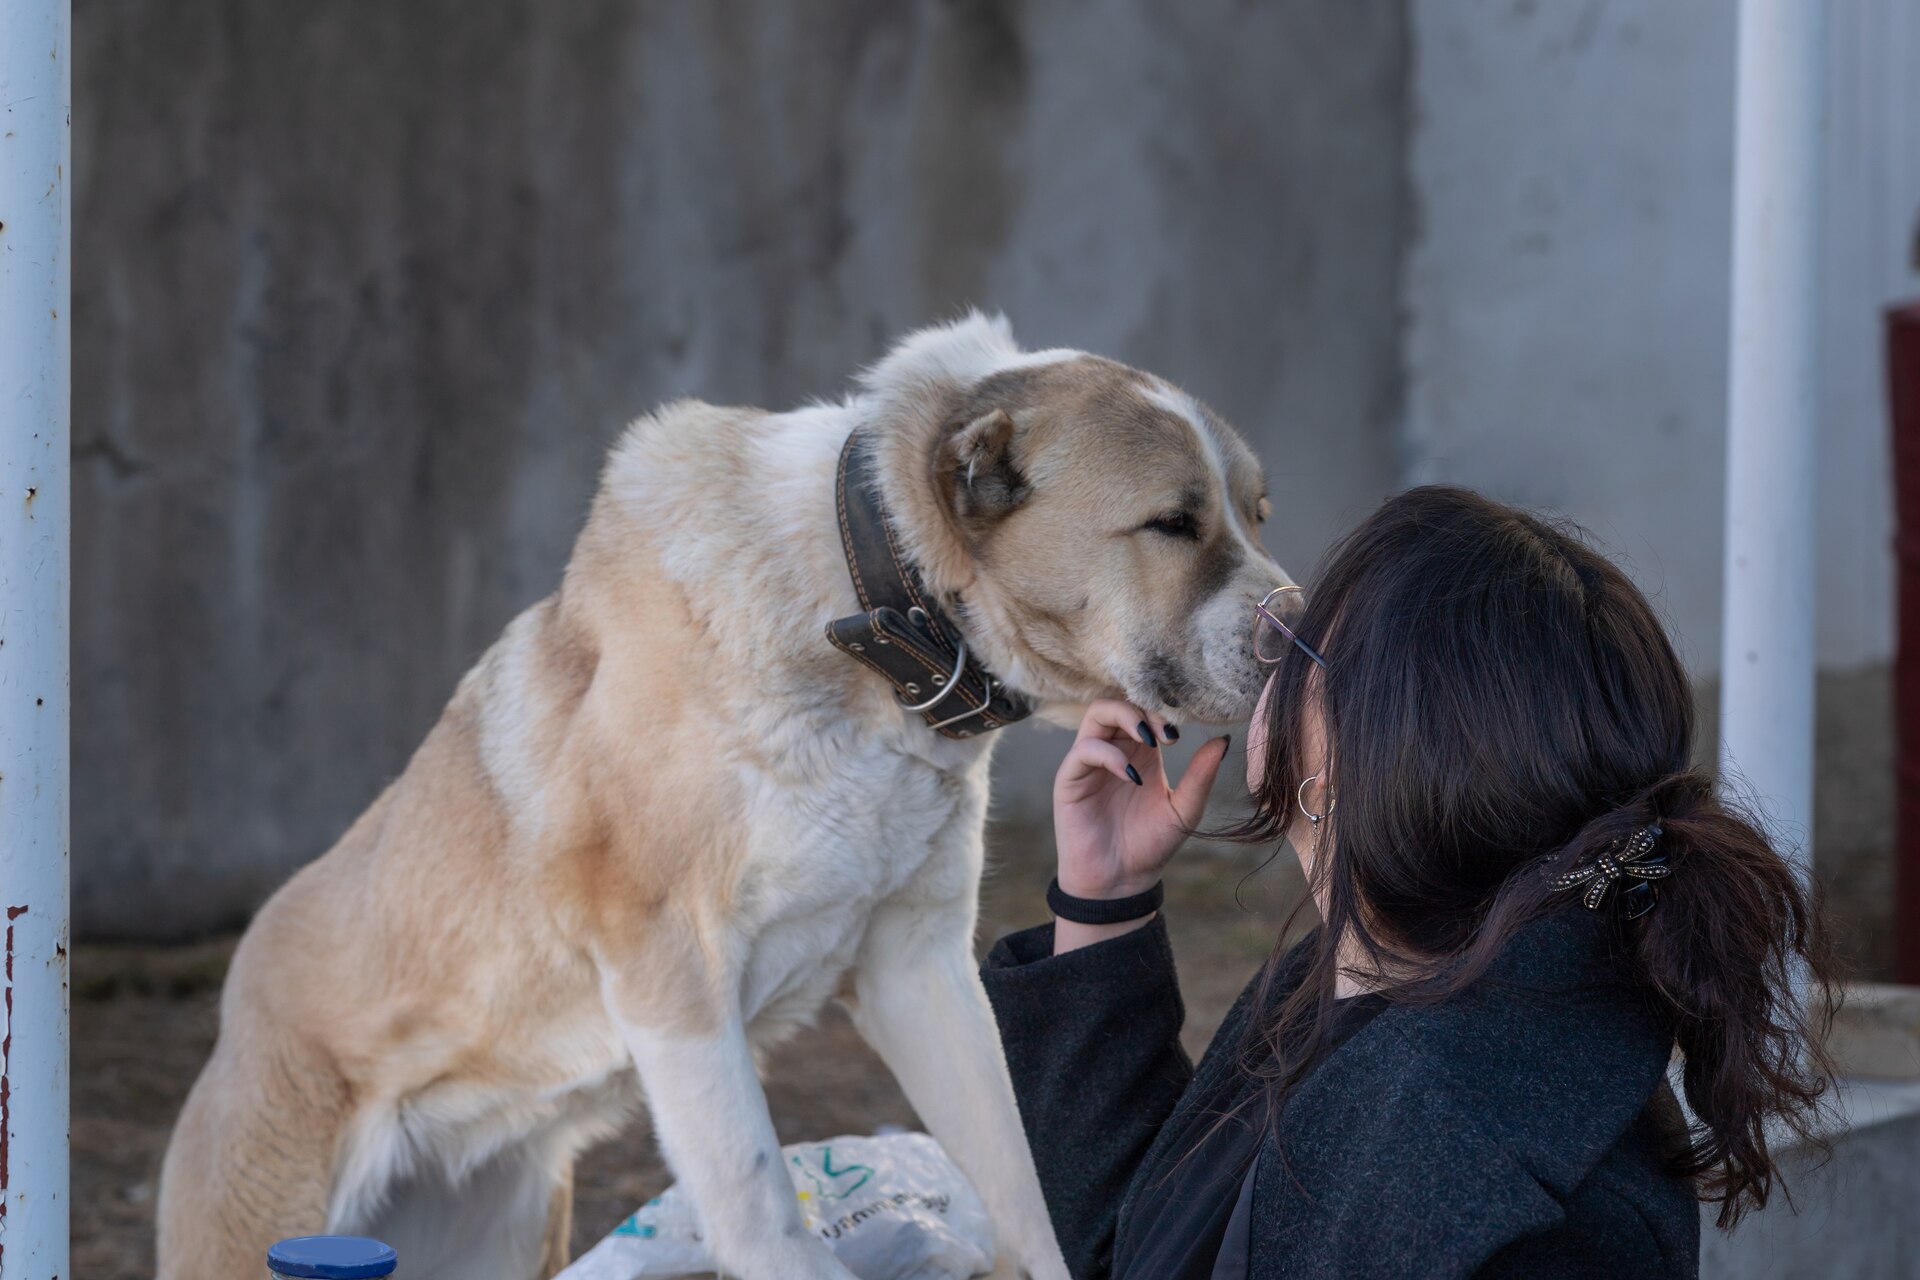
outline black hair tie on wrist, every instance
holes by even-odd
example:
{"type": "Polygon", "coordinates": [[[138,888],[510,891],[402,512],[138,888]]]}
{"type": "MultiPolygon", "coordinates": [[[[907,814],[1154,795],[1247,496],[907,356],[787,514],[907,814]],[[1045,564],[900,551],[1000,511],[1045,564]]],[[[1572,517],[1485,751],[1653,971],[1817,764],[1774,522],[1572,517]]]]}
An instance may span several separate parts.
{"type": "Polygon", "coordinates": [[[1091,899],[1076,897],[1065,893],[1056,877],[1050,883],[1047,893],[1047,904],[1057,918],[1084,925],[1107,925],[1131,922],[1160,910],[1164,900],[1164,882],[1157,882],[1148,890],[1128,897],[1113,899],[1091,899]]]}

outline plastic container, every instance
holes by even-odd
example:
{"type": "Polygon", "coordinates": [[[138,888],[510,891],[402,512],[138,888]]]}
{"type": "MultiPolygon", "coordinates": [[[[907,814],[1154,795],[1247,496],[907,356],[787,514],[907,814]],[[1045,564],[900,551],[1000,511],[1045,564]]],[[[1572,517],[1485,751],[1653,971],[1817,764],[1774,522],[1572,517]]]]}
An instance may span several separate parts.
{"type": "Polygon", "coordinates": [[[267,1258],[271,1280],[374,1280],[394,1275],[398,1255],[387,1245],[371,1238],[344,1236],[306,1236],[281,1241],[270,1248],[267,1258]]]}

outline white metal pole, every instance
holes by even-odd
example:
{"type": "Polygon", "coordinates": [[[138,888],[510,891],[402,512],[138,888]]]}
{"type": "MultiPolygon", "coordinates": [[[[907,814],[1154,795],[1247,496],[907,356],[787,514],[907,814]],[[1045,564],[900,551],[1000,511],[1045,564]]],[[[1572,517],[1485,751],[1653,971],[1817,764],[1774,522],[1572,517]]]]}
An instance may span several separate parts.
{"type": "Polygon", "coordinates": [[[1818,214],[1823,98],[1823,0],[1741,0],[1738,19],[1721,718],[1721,760],[1764,807],[1784,848],[1798,850],[1803,875],[1811,875],[1812,847],[1818,333],[1818,214]]]}
{"type": "Polygon", "coordinates": [[[70,12],[68,0],[0,0],[0,904],[5,944],[4,1003],[0,1003],[0,1130],[0,1280],[69,1278],[68,964],[70,439],[70,12]]]}

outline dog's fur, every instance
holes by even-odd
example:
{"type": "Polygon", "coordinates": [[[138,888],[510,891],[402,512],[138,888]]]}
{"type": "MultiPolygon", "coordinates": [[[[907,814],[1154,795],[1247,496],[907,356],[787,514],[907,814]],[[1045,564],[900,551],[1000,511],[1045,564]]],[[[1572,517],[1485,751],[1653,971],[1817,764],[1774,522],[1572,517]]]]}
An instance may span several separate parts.
{"type": "Polygon", "coordinates": [[[1250,646],[1250,604],[1286,577],[1258,546],[1261,474],[1247,447],[1211,412],[1158,378],[1074,351],[1020,352],[1002,321],[976,316],[910,336],[843,401],[780,414],[682,401],[636,423],[617,445],[558,592],[520,615],[468,676],[404,772],[326,855],[299,873],[263,908],[238,949],[223,997],[221,1036],[172,1136],[161,1184],[159,1254],[162,1280],[254,1275],[273,1239],[322,1230],[372,1233],[396,1245],[410,1280],[548,1277],[566,1261],[573,1157],[620,1127],[644,1098],[667,1160],[695,1197],[716,1259],[746,1280],[848,1277],[801,1222],[756,1073],[756,1050],[805,1023],[838,994],[927,1124],[981,1191],[998,1228],[1004,1266],[1066,1280],[972,954],[991,735],[948,741],[899,708],[887,684],[826,644],[824,623],[857,610],[835,525],[834,462],[853,429],[872,434],[883,499],[927,581],[993,671],[1065,723],[1091,698],[1116,695],[1205,722],[1245,715],[1260,683],[1250,646]]]}

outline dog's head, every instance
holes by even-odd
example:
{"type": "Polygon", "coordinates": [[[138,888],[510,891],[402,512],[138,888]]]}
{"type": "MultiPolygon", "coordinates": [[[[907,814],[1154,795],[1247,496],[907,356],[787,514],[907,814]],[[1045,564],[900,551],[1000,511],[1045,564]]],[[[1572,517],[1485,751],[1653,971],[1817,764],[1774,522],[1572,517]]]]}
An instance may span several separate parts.
{"type": "Polygon", "coordinates": [[[1289,578],[1260,545],[1259,528],[1268,508],[1261,466],[1237,432],[1193,397],[1148,373],[1078,351],[1020,352],[1003,319],[975,316],[909,336],[863,380],[876,409],[883,484],[909,547],[996,673],[1062,721],[1088,700],[1115,695],[1180,717],[1219,723],[1249,714],[1264,677],[1252,648],[1253,606],[1289,578]]]}

